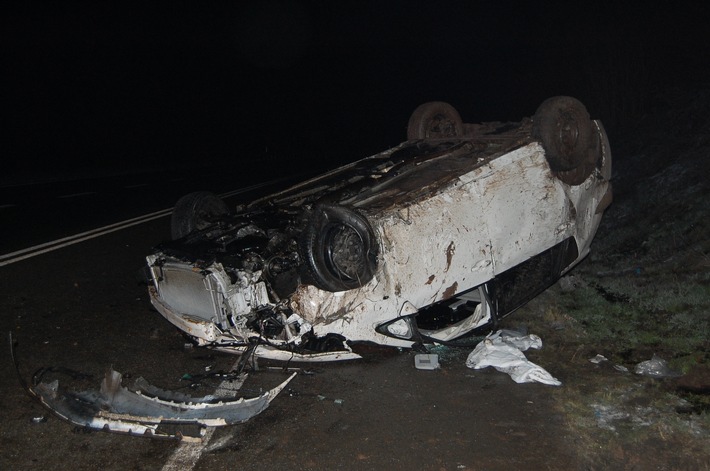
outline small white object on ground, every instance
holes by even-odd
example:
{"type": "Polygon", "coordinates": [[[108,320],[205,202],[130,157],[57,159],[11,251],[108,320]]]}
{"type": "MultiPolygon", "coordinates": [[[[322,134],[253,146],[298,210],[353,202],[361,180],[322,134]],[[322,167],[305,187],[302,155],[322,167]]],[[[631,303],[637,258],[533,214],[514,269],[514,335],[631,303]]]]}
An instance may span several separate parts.
{"type": "Polygon", "coordinates": [[[563,384],[543,368],[527,360],[522,351],[531,348],[540,349],[543,341],[537,335],[531,334],[523,336],[514,336],[502,335],[500,331],[489,335],[485,340],[479,343],[469,355],[466,361],[466,366],[473,369],[480,369],[491,366],[499,371],[509,374],[516,383],[537,382],[557,386],[563,384]]]}
{"type": "Polygon", "coordinates": [[[415,354],[415,366],[417,369],[432,370],[439,368],[438,354],[415,354]]]}
{"type": "Polygon", "coordinates": [[[676,371],[670,369],[666,361],[654,354],[650,360],[643,361],[636,365],[635,372],[637,374],[656,378],[675,377],[682,376],[682,374],[676,371]]]}
{"type": "Polygon", "coordinates": [[[594,357],[589,359],[590,362],[595,364],[599,364],[605,361],[608,361],[608,359],[604,356],[600,354],[598,354],[594,357]]]}

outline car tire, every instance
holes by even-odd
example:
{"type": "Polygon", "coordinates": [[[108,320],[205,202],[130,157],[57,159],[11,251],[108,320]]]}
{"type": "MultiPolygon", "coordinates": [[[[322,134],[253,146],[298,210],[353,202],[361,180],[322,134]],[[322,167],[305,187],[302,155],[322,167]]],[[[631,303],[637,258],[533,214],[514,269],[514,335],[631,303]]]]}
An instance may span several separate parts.
{"type": "Polygon", "coordinates": [[[200,191],[188,194],[180,198],[177,202],[173,210],[171,218],[171,236],[173,240],[179,239],[186,236],[195,231],[203,229],[207,227],[213,222],[216,217],[229,213],[227,205],[223,200],[213,193],[205,191],[200,191]]]}
{"type": "Polygon", "coordinates": [[[574,186],[583,183],[592,173],[597,168],[601,168],[601,160],[603,163],[603,154],[601,140],[598,135],[592,135],[592,144],[588,152],[588,157],[575,168],[567,171],[560,171],[556,172],[556,177],[565,183],[574,186]]]}
{"type": "Polygon", "coordinates": [[[585,175],[588,169],[594,168],[587,165],[593,145],[593,127],[587,111],[583,104],[574,98],[565,96],[557,96],[545,100],[538,108],[533,119],[533,137],[541,141],[550,167],[555,172],[568,172],[577,180],[585,175]]]}
{"type": "Polygon", "coordinates": [[[301,236],[300,246],[304,263],[306,281],[321,289],[332,292],[344,291],[361,287],[372,279],[377,268],[378,248],[373,230],[365,217],[350,209],[341,206],[319,205],[308,220],[301,236]]]}
{"type": "Polygon", "coordinates": [[[434,139],[460,137],[464,134],[462,119],[454,107],[447,103],[443,102],[428,102],[417,107],[410,117],[407,130],[407,140],[434,139]]]}

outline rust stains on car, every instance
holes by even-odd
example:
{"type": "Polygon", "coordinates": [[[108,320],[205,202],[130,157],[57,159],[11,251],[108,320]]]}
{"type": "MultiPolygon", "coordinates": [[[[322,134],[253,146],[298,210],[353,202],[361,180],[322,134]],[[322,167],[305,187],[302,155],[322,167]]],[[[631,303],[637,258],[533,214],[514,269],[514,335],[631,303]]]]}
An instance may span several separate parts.
{"type": "Polygon", "coordinates": [[[458,282],[455,282],[445,290],[442,296],[442,300],[445,300],[450,298],[454,296],[457,292],[458,286],[458,282]]]}
{"type": "Polygon", "coordinates": [[[446,272],[450,269],[452,259],[455,252],[455,245],[453,241],[451,241],[448,246],[446,250],[446,267],[444,271],[446,272]]]}

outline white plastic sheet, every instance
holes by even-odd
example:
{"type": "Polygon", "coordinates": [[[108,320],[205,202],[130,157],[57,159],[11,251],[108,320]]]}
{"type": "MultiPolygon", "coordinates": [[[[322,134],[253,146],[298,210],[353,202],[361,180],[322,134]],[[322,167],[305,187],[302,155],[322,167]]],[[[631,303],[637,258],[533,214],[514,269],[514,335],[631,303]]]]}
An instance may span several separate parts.
{"type": "Polygon", "coordinates": [[[542,347],[542,341],[537,335],[531,334],[522,336],[509,332],[498,331],[489,335],[485,340],[479,343],[469,355],[466,361],[466,366],[473,369],[480,369],[491,366],[499,371],[509,374],[516,383],[535,382],[557,386],[563,384],[543,368],[529,361],[522,352],[530,348],[538,349],[542,347]]]}
{"type": "Polygon", "coordinates": [[[675,377],[682,376],[682,374],[670,369],[666,361],[654,354],[651,360],[643,361],[636,365],[635,372],[636,374],[648,376],[655,378],[675,377]]]}

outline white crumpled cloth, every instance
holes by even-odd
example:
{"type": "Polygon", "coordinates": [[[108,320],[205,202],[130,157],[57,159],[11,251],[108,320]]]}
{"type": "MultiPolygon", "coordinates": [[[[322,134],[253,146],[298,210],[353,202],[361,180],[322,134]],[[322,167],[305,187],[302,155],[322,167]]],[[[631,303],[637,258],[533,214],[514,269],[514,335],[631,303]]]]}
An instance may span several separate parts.
{"type": "Polygon", "coordinates": [[[517,336],[508,332],[498,331],[489,335],[486,339],[479,343],[469,355],[466,361],[466,366],[473,369],[480,369],[491,366],[499,371],[509,374],[516,383],[535,382],[557,386],[563,384],[543,368],[529,361],[522,352],[530,348],[538,349],[542,347],[542,342],[539,336],[532,334],[521,336],[517,336]]]}

